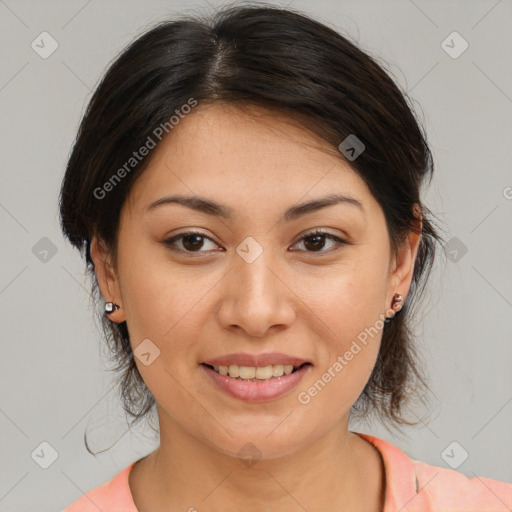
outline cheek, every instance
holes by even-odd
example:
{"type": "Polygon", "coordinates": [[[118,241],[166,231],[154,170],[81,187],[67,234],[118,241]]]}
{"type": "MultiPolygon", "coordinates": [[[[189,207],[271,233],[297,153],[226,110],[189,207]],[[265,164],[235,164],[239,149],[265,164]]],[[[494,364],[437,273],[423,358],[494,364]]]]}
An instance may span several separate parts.
{"type": "Polygon", "coordinates": [[[127,322],[132,348],[136,356],[139,352],[138,347],[143,341],[149,339],[152,343],[144,342],[159,355],[148,365],[144,364],[140,358],[134,357],[139,371],[146,385],[159,403],[165,404],[166,409],[180,415],[184,414],[184,404],[189,403],[190,397],[183,389],[183,383],[188,382],[197,368],[197,353],[193,341],[200,338],[199,330],[201,323],[199,317],[204,314],[201,299],[207,292],[201,284],[188,279],[184,273],[179,273],[168,264],[154,261],[150,266],[133,265],[124,282],[127,303],[127,322]]]}
{"type": "MultiPolygon", "coordinates": [[[[187,382],[197,369],[197,345],[195,341],[204,338],[201,332],[201,326],[211,312],[207,311],[208,303],[208,295],[220,277],[207,269],[201,270],[199,266],[180,267],[165,257],[165,252],[153,247],[145,251],[140,248],[126,255],[123,262],[124,278],[122,282],[122,292],[126,307],[127,324],[132,348],[137,356],[137,348],[142,341],[148,339],[158,348],[159,356],[148,367],[135,357],[140,374],[148,387],[158,399],[166,399],[158,395],[161,389],[174,393],[180,393],[178,382],[187,382]]],[[[182,396],[182,403],[186,403],[186,396],[182,396]]]]}
{"type": "Polygon", "coordinates": [[[386,276],[383,264],[359,259],[359,261],[336,270],[321,286],[322,293],[314,293],[311,288],[303,299],[322,322],[322,339],[325,351],[321,358],[321,363],[319,368],[320,380],[318,387],[322,389],[320,403],[325,399],[324,407],[329,402],[338,404],[341,408],[352,405],[362,391],[371,374],[379,352],[384,324],[383,305],[386,289],[386,276]]]}
{"type": "Polygon", "coordinates": [[[121,291],[125,305],[128,325],[134,341],[146,338],[164,339],[172,334],[174,330],[180,326],[181,322],[187,322],[187,312],[193,313],[194,304],[198,302],[202,290],[201,281],[193,279],[193,272],[179,267],[171,262],[160,245],[150,242],[146,242],[130,249],[125,246],[123,252],[119,252],[120,256],[119,260],[121,291]]]}
{"type": "Polygon", "coordinates": [[[346,414],[357,400],[367,383],[375,366],[381,342],[384,321],[377,309],[369,307],[349,306],[347,302],[347,308],[333,311],[331,305],[331,314],[327,318],[333,333],[328,337],[323,337],[325,351],[322,355],[321,362],[316,369],[315,377],[308,383],[308,387],[303,386],[298,397],[300,403],[308,407],[310,417],[320,415],[329,423],[337,421],[346,414]]]}
{"type": "Polygon", "coordinates": [[[301,299],[319,319],[324,326],[325,337],[340,351],[344,351],[346,346],[361,333],[375,325],[381,319],[386,293],[386,271],[384,258],[378,261],[371,257],[370,251],[360,250],[356,256],[344,260],[341,264],[334,267],[329,273],[321,272],[314,276],[303,273],[296,285],[296,289],[300,291],[301,299]]]}

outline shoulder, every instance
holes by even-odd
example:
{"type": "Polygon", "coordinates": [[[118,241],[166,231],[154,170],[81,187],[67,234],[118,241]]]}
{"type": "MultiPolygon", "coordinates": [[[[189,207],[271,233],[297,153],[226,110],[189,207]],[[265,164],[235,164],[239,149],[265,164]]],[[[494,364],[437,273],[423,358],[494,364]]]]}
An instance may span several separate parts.
{"type": "Polygon", "coordinates": [[[383,459],[386,475],[386,495],[384,512],[429,512],[433,511],[454,512],[510,512],[512,508],[512,484],[479,476],[469,477],[455,470],[436,466],[413,460],[397,447],[379,438],[365,434],[358,434],[378,448],[383,459]]]}
{"type": "Polygon", "coordinates": [[[512,484],[476,475],[469,477],[455,470],[429,465],[422,462],[415,462],[415,470],[418,478],[420,490],[423,488],[433,507],[443,506],[445,510],[477,510],[481,512],[487,512],[508,511],[512,510],[512,484]]]}
{"type": "Polygon", "coordinates": [[[98,510],[103,510],[111,512],[138,512],[133,502],[128,479],[129,473],[135,462],[133,462],[121,471],[110,480],[94,488],[86,493],[61,512],[98,512],[98,510]]]}

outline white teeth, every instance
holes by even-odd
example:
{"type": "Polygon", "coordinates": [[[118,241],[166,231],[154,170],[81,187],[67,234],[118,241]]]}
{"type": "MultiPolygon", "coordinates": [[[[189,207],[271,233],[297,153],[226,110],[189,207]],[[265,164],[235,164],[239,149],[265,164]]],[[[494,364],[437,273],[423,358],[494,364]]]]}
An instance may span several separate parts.
{"type": "Polygon", "coordinates": [[[230,365],[228,369],[229,376],[233,377],[235,378],[240,376],[239,373],[239,366],[235,365],[230,365]]]}
{"type": "Polygon", "coordinates": [[[233,365],[225,365],[213,366],[214,371],[226,376],[243,380],[250,380],[254,379],[259,380],[268,380],[272,378],[278,378],[284,375],[288,375],[293,372],[293,370],[298,368],[298,366],[288,365],[270,365],[262,367],[252,367],[233,365]]]}
{"type": "Polygon", "coordinates": [[[239,373],[239,377],[242,379],[254,379],[256,376],[256,368],[254,367],[239,366],[238,369],[239,373]]]}
{"type": "Polygon", "coordinates": [[[274,376],[273,375],[273,370],[272,365],[268,366],[262,367],[257,367],[255,372],[255,376],[257,379],[264,380],[269,379],[274,376]]]}
{"type": "Polygon", "coordinates": [[[273,365],[272,368],[272,374],[274,377],[278,377],[282,375],[284,372],[284,365],[273,365]]]}

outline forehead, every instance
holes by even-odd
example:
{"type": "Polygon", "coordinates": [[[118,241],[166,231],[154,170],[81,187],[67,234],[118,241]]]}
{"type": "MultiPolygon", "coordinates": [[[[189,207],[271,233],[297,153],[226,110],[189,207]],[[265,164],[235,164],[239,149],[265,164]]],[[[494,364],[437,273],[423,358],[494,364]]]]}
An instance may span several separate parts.
{"type": "Polygon", "coordinates": [[[224,103],[198,105],[189,115],[181,119],[158,148],[155,157],[164,159],[171,154],[175,157],[188,160],[195,169],[200,167],[217,171],[238,164],[253,171],[260,169],[266,175],[269,164],[280,163],[279,168],[275,168],[273,174],[278,176],[290,169],[300,170],[309,168],[317,173],[325,174],[333,163],[340,160],[339,151],[317,135],[307,129],[295,119],[280,112],[253,106],[224,103]]]}
{"type": "Polygon", "coordinates": [[[240,107],[223,103],[196,106],[190,114],[183,117],[153,151],[151,163],[132,189],[130,203],[146,206],[165,194],[178,192],[186,194],[222,198],[222,202],[234,205],[234,209],[258,205],[260,209],[270,207],[274,204],[293,204],[317,197],[335,193],[357,197],[368,211],[377,206],[365,183],[341,156],[336,148],[307,129],[296,120],[281,113],[256,107],[240,107]]]}

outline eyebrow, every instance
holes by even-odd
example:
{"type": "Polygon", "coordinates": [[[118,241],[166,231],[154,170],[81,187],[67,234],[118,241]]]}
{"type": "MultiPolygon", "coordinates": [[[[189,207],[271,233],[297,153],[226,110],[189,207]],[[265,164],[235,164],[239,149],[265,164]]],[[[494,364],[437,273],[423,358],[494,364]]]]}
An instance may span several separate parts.
{"type": "MultiPolygon", "coordinates": [[[[172,195],[163,197],[151,203],[146,207],[146,211],[150,211],[161,205],[174,204],[180,204],[201,213],[226,219],[231,220],[235,217],[234,210],[227,206],[215,202],[209,199],[197,196],[172,195]]],[[[343,204],[356,207],[365,215],[367,215],[362,203],[357,199],[348,195],[340,194],[332,194],[319,198],[293,206],[286,210],[280,221],[285,221],[289,222],[307,214],[315,212],[332,205],[343,204]]]]}

